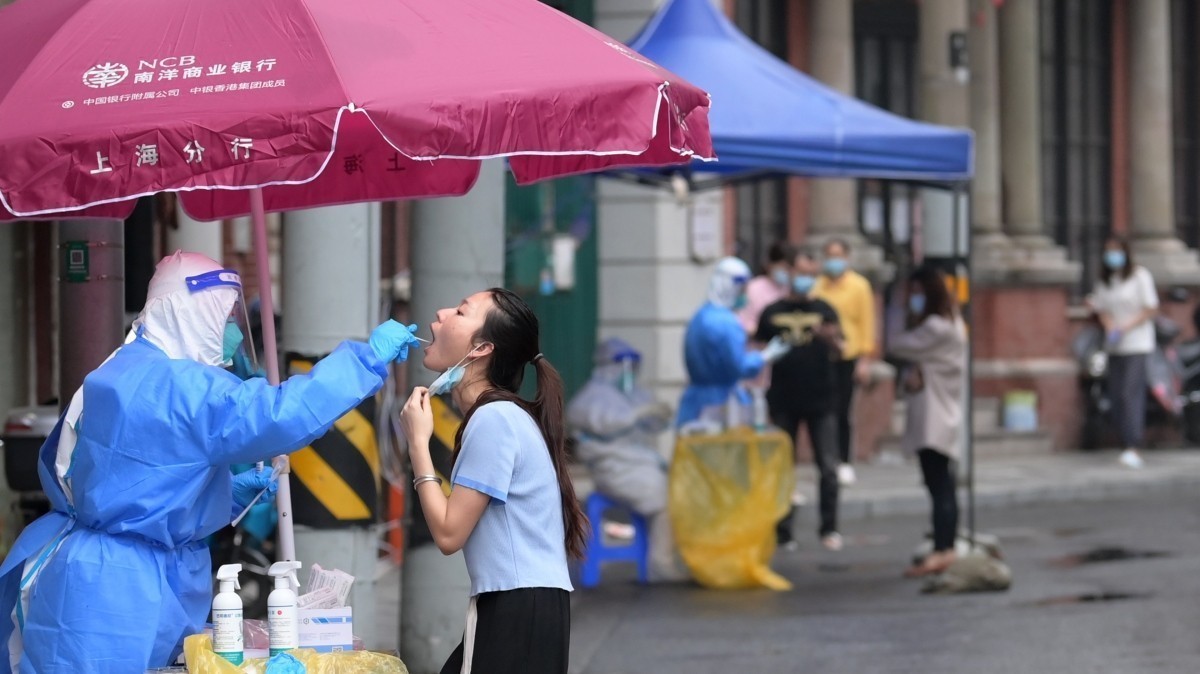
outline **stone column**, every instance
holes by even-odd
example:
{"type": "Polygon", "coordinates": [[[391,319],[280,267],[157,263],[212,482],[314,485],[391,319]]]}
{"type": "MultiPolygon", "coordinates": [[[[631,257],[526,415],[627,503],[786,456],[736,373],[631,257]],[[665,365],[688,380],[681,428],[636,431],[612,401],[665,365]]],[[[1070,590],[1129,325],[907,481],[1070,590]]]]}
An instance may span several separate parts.
{"type": "MultiPolygon", "coordinates": [[[[970,127],[969,71],[952,67],[950,60],[950,42],[953,34],[967,32],[967,0],[923,0],[920,6],[919,31],[919,46],[920,118],[933,123],[956,127],[970,127]]],[[[965,199],[955,204],[949,190],[921,189],[922,231],[925,253],[932,257],[950,257],[956,254],[953,244],[957,238],[960,253],[966,249],[967,232],[965,225],[956,238],[953,227],[955,208],[965,208],[965,199]]]]}
{"type": "Polygon", "coordinates": [[[973,207],[972,225],[974,236],[972,253],[976,272],[981,279],[1005,272],[1011,251],[1011,244],[1003,231],[1001,196],[1001,158],[1002,130],[1000,126],[997,12],[993,0],[970,0],[971,20],[968,36],[970,75],[970,117],[975,136],[975,174],[972,187],[973,207]]]}
{"type": "MultiPolygon", "coordinates": [[[[809,69],[812,76],[835,90],[851,96],[855,96],[855,75],[853,21],[853,3],[842,0],[809,0],[809,69]]],[[[831,238],[842,238],[851,245],[857,267],[876,266],[882,262],[882,252],[868,247],[858,229],[857,186],[853,179],[815,179],[810,181],[810,224],[808,242],[817,246],[831,238]]]]}
{"type": "Polygon", "coordinates": [[[1038,0],[1007,0],[997,13],[999,22],[999,79],[1003,111],[1000,117],[1000,161],[1005,229],[1013,246],[1011,262],[1014,274],[1024,280],[1069,283],[1077,279],[1080,272],[1079,264],[1068,260],[1064,250],[1046,233],[1043,218],[1040,88],[1040,21],[1038,0]]]}
{"type": "Polygon", "coordinates": [[[920,7],[919,32],[919,72],[921,91],[921,118],[935,123],[961,127],[970,126],[968,78],[963,78],[951,67],[949,55],[950,34],[967,31],[967,0],[923,0],[920,7]]]}
{"type": "Polygon", "coordinates": [[[1138,262],[1152,270],[1159,284],[1200,283],[1200,265],[1194,253],[1174,236],[1174,198],[1172,105],[1170,4],[1168,0],[1138,0],[1130,3],[1130,195],[1131,232],[1138,262]]]}

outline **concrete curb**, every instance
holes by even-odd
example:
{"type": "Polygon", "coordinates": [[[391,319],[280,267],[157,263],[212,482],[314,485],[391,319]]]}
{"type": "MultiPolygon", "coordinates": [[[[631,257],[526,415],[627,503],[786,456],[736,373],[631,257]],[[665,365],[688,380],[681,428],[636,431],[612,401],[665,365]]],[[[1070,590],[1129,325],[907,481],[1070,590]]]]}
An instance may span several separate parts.
{"type": "MultiPolygon", "coordinates": [[[[974,505],[981,511],[1041,504],[1102,501],[1168,493],[1200,493],[1200,450],[1171,450],[1146,453],[1147,468],[1131,470],[1118,465],[1115,452],[1088,453],[1080,452],[1019,456],[979,461],[974,505]]],[[[852,521],[894,516],[927,514],[929,510],[928,496],[920,482],[919,468],[911,464],[896,465],[868,465],[859,467],[860,483],[841,490],[839,520],[852,521]]],[[[799,466],[797,485],[808,501],[799,508],[798,519],[807,525],[816,522],[815,474],[811,466],[799,466]]],[[[584,499],[594,488],[585,467],[576,465],[571,470],[579,498],[584,499]]],[[[960,507],[966,512],[967,490],[960,488],[960,507]]]]}
{"type": "MultiPolygon", "coordinates": [[[[1200,453],[1183,451],[1160,457],[1164,461],[1156,467],[1135,471],[1102,463],[1097,466],[1097,455],[1053,455],[979,465],[985,474],[992,468],[1011,473],[998,482],[983,478],[976,483],[975,508],[982,511],[1042,504],[1082,502],[1098,502],[1163,494],[1183,494],[1200,492],[1200,453]]],[[[892,486],[882,490],[843,488],[838,519],[851,521],[893,516],[927,514],[930,502],[925,491],[915,484],[911,491],[892,486]]],[[[808,503],[801,507],[800,517],[804,522],[815,521],[815,500],[810,493],[808,503]]],[[[965,513],[968,492],[960,487],[960,507],[965,513]]],[[[915,481],[917,474],[915,467],[910,479],[915,481]]]]}
{"type": "MultiPolygon", "coordinates": [[[[1168,479],[1135,483],[1123,482],[1098,482],[1076,485],[1037,485],[1023,488],[976,490],[975,501],[976,510],[985,510],[1053,503],[1092,502],[1138,497],[1153,494],[1195,492],[1200,490],[1200,476],[1186,475],[1168,479]]],[[[928,496],[915,492],[911,495],[849,497],[841,500],[838,519],[851,521],[894,516],[923,514],[929,511],[928,496]]],[[[811,500],[799,509],[801,518],[808,521],[810,515],[815,516],[815,503],[811,500]]],[[[960,507],[965,511],[967,503],[967,491],[960,488],[960,507]]]]}

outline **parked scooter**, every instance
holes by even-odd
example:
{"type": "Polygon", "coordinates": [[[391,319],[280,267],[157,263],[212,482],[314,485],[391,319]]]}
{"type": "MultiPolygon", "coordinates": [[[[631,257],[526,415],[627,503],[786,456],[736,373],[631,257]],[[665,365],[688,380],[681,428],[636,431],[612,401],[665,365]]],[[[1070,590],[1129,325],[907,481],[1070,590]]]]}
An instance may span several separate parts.
{"type": "Polygon", "coordinates": [[[1112,404],[1108,389],[1108,354],[1105,348],[1104,332],[1100,325],[1094,322],[1079,332],[1073,340],[1072,349],[1077,361],[1081,391],[1085,407],[1081,435],[1081,444],[1084,449],[1096,449],[1102,446],[1112,404]]]}
{"type": "Polygon", "coordinates": [[[1198,306],[1192,316],[1193,325],[1197,336],[1179,345],[1176,350],[1181,370],[1180,374],[1181,386],[1179,398],[1182,411],[1185,441],[1193,445],[1200,445],[1200,306],[1198,306]]]}

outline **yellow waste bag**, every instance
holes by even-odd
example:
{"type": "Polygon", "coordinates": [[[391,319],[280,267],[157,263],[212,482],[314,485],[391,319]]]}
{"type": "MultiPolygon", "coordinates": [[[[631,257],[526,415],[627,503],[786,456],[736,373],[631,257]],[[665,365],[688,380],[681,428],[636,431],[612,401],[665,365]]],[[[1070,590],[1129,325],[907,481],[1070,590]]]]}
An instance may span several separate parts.
{"type": "Polygon", "coordinates": [[[717,435],[682,436],[678,438],[671,466],[669,485],[669,510],[679,551],[697,581],[707,587],[725,589],[764,587],[779,591],[792,589],[791,583],[770,569],[769,563],[776,549],[776,523],[787,514],[794,485],[793,448],[790,438],[782,432],[757,433],[743,427],[717,435]]]}
{"type": "MultiPolygon", "coordinates": [[[[408,674],[408,670],[398,657],[370,651],[350,651],[327,653],[318,653],[310,648],[288,651],[291,655],[305,665],[307,674],[408,674]]],[[[213,651],[211,637],[207,634],[197,634],[185,638],[184,650],[189,674],[266,674],[268,660],[264,658],[247,659],[239,666],[226,661],[213,651]]]]}

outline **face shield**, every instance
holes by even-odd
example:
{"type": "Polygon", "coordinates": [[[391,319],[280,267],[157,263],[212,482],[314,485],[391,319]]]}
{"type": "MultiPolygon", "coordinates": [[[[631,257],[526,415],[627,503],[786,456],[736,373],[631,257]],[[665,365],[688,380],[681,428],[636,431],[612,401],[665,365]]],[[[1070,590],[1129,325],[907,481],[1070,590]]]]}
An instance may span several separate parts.
{"type": "Polygon", "coordinates": [[[194,293],[224,289],[236,290],[236,298],[224,325],[222,336],[222,349],[223,365],[229,368],[241,378],[246,379],[258,375],[259,367],[249,320],[249,315],[239,274],[233,270],[221,269],[185,278],[189,293],[194,293]]]}

